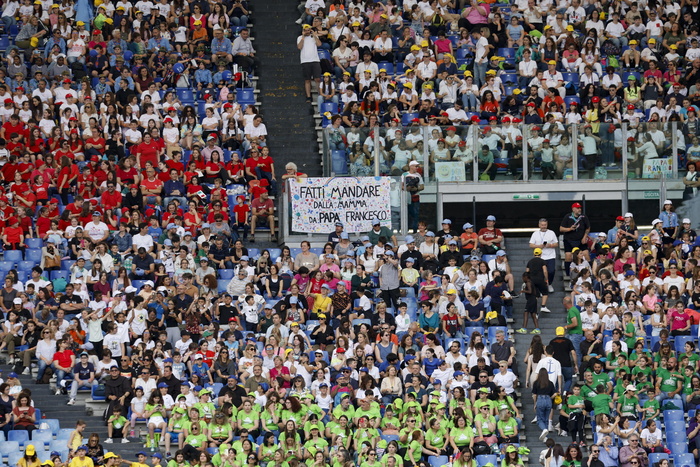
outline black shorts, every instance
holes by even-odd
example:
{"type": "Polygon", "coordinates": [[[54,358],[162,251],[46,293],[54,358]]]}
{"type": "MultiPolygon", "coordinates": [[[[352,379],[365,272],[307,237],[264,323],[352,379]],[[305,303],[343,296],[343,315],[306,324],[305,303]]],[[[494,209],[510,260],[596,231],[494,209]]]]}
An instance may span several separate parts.
{"type": "Polygon", "coordinates": [[[547,296],[549,292],[548,291],[548,286],[544,280],[540,281],[534,281],[532,282],[535,288],[539,291],[542,296],[547,296]]]}
{"type": "Polygon", "coordinates": [[[319,79],[321,78],[322,72],[320,62],[309,62],[301,64],[302,69],[303,80],[319,79]]]}
{"type": "Polygon", "coordinates": [[[571,241],[564,239],[564,244],[565,252],[571,252],[574,248],[578,248],[581,250],[588,250],[588,246],[587,243],[581,243],[581,241],[571,241]]]}

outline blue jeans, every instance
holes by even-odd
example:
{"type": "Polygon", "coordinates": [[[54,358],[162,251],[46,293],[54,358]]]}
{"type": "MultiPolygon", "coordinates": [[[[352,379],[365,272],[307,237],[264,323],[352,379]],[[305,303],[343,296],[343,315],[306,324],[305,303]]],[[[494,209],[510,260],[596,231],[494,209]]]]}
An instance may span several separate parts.
{"type": "Polygon", "coordinates": [[[408,228],[417,231],[418,225],[420,206],[420,202],[412,202],[407,206],[408,210],[408,228]]]}
{"type": "Polygon", "coordinates": [[[4,23],[6,28],[9,29],[9,27],[16,24],[16,21],[14,17],[7,16],[3,16],[2,19],[3,23],[4,23]]]}
{"type": "Polygon", "coordinates": [[[673,396],[669,396],[669,393],[664,392],[660,392],[655,398],[658,403],[662,406],[664,401],[669,399],[676,403],[676,405],[681,405],[681,409],[683,406],[683,401],[679,393],[673,396]]]}
{"type": "Polygon", "coordinates": [[[486,72],[488,68],[488,61],[484,61],[484,62],[480,64],[474,63],[474,82],[479,88],[485,84],[486,84],[486,72]]]}
{"type": "Polygon", "coordinates": [[[577,358],[577,363],[580,368],[581,362],[581,356],[580,345],[584,338],[583,334],[569,334],[568,337],[569,339],[572,343],[576,352],[577,358]]]}
{"type": "Polygon", "coordinates": [[[549,396],[541,395],[537,395],[536,407],[537,423],[539,428],[542,430],[548,429],[549,423],[549,417],[552,407],[552,401],[549,396]]]}
{"type": "Polygon", "coordinates": [[[69,376],[71,379],[73,376],[72,372],[67,372],[64,370],[59,370],[54,368],[54,369],[56,376],[56,384],[57,388],[61,387],[60,383],[64,380],[66,376],[69,376]]]}
{"type": "MultiPolygon", "coordinates": [[[[552,285],[554,281],[555,277],[556,269],[556,261],[553,257],[552,259],[545,260],[546,265],[548,273],[548,277],[549,285],[552,285]]],[[[578,348],[576,348],[577,353],[579,352],[578,348]]]]}
{"type": "Polygon", "coordinates": [[[43,376],[48,365],[42,360],[40,358],[37,363],[38,366],[37,381],[41,380],[43,376]]]}
{"type": "Polygon", "coordinates": [[[233,26],[239,27],[241,26],[245,27],[248,23],[248,16],[242,14],[240,18],[236,17],[231,17],[230,20],[233,26]]]}
{"type": "MultiPolygon", "coordinates": [[[[562,365],[561,372],[562,370],[563,382],[563,391],[567,392],[570,390],[572,383],[573,371],[573,367],[563,367],[562,365]]],[[[562,388],[558,389],[562,390],[562,388]]]]}

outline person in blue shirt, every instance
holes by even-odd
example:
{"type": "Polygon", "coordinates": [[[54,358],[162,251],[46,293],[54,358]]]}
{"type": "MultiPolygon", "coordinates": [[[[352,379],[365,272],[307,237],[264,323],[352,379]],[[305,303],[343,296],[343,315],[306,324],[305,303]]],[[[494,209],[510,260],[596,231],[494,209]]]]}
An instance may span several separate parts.
{"type": "Polygon", "coordinates": [[[177,169],[170,169],[170,179],[164,183],[163,192],[165,197],[163,205],[168,206],[171,201],[175,199],[179,202],[180,206],[185,206],[188,204],[185,197],[186,189],[182,181],[180,181],[177,169]]]}
{"type": "Polygon", "coordinates": [[[198,68],[194,74],[195,81],[199,89],[201,89],[210,85],[213,84],[212,75],[211,71],[209,70],[203,62],[200,62],[198,68]]]}
{"type": "Polygon", "coordinates": [[[663,209],[658,217],[663,222],[662,228],[667,235],[662,239],[664,244],[672,243],[673,239],[675,239],[680,226],[678,216],[674,211],[673,204],[669,199],[664,201],[663,209]]]}
{"type": "Polygon", "coordinates": [[[165,48],[168,52],[172,51],[172,47],[168,40],[162,37],[159,29],[153,29],[153,37],[148,41],[147,48],[149,51],[156,52],[161,48],[165,48]]]}
{"type": "Polygon", "coordinates": [[[224,32],[219,25],[214,25],[214,38],[212,39],[211,46],[212,59],[215,59],[219,61],[223,60],[230,63],[233,59],[233,45],[231,40],[224,36],[224,32]]]}
{"type": "Polygon", "coordinates": [[[616,245],[618,241],[617,236],[618,231],[621,227],[624,222],[624,216],[617,216],[615,226],[609,230],[608,229],[606,243],[609,245],[616,245]]]}
{"type": "Polygon", "coordinates": [[[45,45],[44,52],[44,59],[47,59],[54,45],[58,45],[60,49],[61,53],[66,54],[66,41],[61,36],[61,32],[59,28],[56,28],[53,32],[52,36],[47,41],[45,45]]]}

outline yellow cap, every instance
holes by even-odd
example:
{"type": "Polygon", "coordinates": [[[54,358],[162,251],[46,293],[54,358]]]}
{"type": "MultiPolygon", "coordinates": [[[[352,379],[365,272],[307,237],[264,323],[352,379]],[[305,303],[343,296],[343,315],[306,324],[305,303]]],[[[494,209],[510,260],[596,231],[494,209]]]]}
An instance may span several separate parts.
{"type": "Polygon", "coordinates": [[[420,47],[427,47],[429,46],[429,42],[427,40],[423,40],[420,45],[422,46],[420,47]]]}
{"type": "Polygon", "coordinates": [[[351,73],[347,71],[343,72],[343,75],[351,76],[351,73]]]}
{"type": "Polygon", "coordinates": [[[361,23],[356,21],[352,23],[351,26],[356,27],[362,26],[361,25],[361,23]]]}
{"type": "Polygon", "coordinates": [[[513,93],[511,94],[518,95],[522,92],[519,88],[515,88],[512,92],[513,93]]]}
{"type": "Polygon", "coordinates": [[[552,28],[552,26],[550,25],[545,25],[544,28],[545,31],[552,28]]]}
{"type": "Polygon", "coordinates": [[[644,241],[649,241],[650,239],[650,237],[648,236],[643,236],[641,240],[644,241]]]}
{"type": "Polygon", "coordinates": [[[385,68],[381,68],[379,71],[381,74],[381,72],[385,72],[386,74],[387,70],[385,68]]]}
{"type": "Polygon", "coordinates": [[[673,50],[676,50],[678,47],[674,44],[672,45],[670,45],[669,48],[673,50]]]}
{"type": "Polygon", "coordinates": [[[43,466],[54,467],[54,463],[51,459],[44,461],[41,465],[43,466]]]}
{"type": "Polygon", "coordinates": [[[380,18],[383,18],[388,19],[388,16],[386,14],[382,14],[381,13],[380,18]]]}
{"type": "Polygon", "coordinates": [[[631,45],[635,45],[639,43],[635,40],[630,40],[628,44],[631,45]]]}
{"type": "Polygon", "coordinates": [[[327,72],[323,73],[323,76],[331,76],[331,73],[330,72],[327,72]]]}
{"type": "Polygon", "coordinates": [[[433,86],[429,84],[427,84],[423,87],[426,89],[433,89],[433,86]]]}
{"type": "Polygon", "coordinates": [[[649,44],[653,43],[655,44],[657,42],[655,38],[651,37],[653,38],[649,38],[648,43],[651,43],[649,44]]]}
{"type": "Polygon", "coordinates": [[[467,77],[473,77],[473,75],[471,71],[467,70],[465,71],[464,72],[464,76],[467,77]]]}
{"type": "Polygon", "coordinates": [[[403,84],[404,87],[407,88],[411,89],[413,87],[412,83],[408,82],[403,84]]]}
{"type": "Polygon", "coordinates": [[[86,24],[82,21],[77,21],[76,24],[78,26],[83,26],[86,24]]]}
{"type": "Polygon", "coordinates": [[[548,65],[555,65],[557,64],[555,60],[550,60],[549,62],[548,60],[548,65]]]}
{"type": "Polygon", "coordinates": [[[568,25],[566,28],[567,31],[574,31],[574,27],[572,25],[568,25]]]}
{"type": "Polygon", "coordinates": [[[539,248],[535,248],[533,252],[535,254],[533,255],[540,256],[542,254],[542,250],[539,248]]]}
{"type": "Polygon", "coordinates": [[[103,458],[106,460],[110,458],[118,458],[118,457],[115,453],[111,452],[109,452],[105,454],[103,458]]]}
{"type": "Polygon", "coordinates": [[[555,333],[557,336],[561,336],[565,335],[566,332],[565,328],[560,326],[556,328],[555,333]]]}
{"type": "Polygon", "coordinates": [[[59,8],[61,7],[57,4],[53,4],[52,3],[51,8],[59,8]]]}
{"type": "Polygon", "coordinates": [[[412,45],[414,46],[411,46],[410,50],[412,51],[416,51],[421,50],[421,47],[417,45],[412,45]]]}
{"type": "Polygon", "coordinates": [[[26,446],[25,453],[27,455],[32,456],[36,453],[34,445],[31,444],[26,446]]]}
{"type": "Polygon", "coordinates": [[[412,69],[407,69],[406,71],[405,69],[405,74],[413,73],[415,71],[412,69]]]}
{"type": "Polygon", "coordinates": [[[122,6],[119,6],[115,9],[118,10],[124,10],[126,9],[122,6]]]}
{"type": "Polygon", "coordinates": [[[488,75],[495,75],[497,73],[496,70],[489,70],[485,73],[488,75]]]}
{"type": "Polygon", "coordinates": [[[114,22],[112,18],[106,18],[105,21],[106,23],[111,25],[114,22]]]}
{"type": "Polygon", "coordinates": [[[304,24],[302,28],[302,29],[306,30],[307,29],[311,29],[311,26],[308,24],[304,24]]]}
{"type": "Polygon", "coordinates": [[[197,25],[202,25],[202,21],[200,20],[196,20],[194,23],[195,27],[197,25]]]}

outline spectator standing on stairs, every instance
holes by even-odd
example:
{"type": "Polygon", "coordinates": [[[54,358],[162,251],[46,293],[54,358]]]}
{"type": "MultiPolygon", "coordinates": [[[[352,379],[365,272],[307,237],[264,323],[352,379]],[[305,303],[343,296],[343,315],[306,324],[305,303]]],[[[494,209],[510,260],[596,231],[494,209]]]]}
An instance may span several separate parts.
{"type": "Polygon", "coordinates": [[[566,329],[560,326],[555,329],[556,337],[550,341],[549,345],[552,349],[552,355],[556,360],[560,362],[563,379],[563,391],[568,392],[571,388],[574,372],[578,372],[577,359],[577,353],[571,340],[565,337],[566,329]]]}
{"type": "MultiPolygon", "coordinates": [[[[558,240],[557,236],[552,230],[548,229],[548,220],[542,217],[538,223],[538,230],[533,233],[529,241],[529,247],[534,249],[538,247],[541,251],[541,258],[546,264],[547,269],[548,289],[549,293],[554,293],[553,283],[555,278],[556,266],[556,251],[558,247],[558,240]]],[[[543,308],[546,302],[543,293],[543,308]]]]}
{"type": "Polygon", "coordinates": [[[577,202],[572,204],[572,212],[566,215],[561,222],[560,229],[564,237],[565,257],[565,269],[567,276],[570,272],[570,267],[572,260],[572,252],[573,248],[578,248],[586,253],[586,259],[589,259],[588,254],[588,247],[587,242],[590,229],[590,223],[587,217],[582,214],[582,205],[577,202]]]}
{"type": "Polygon", "coordinates": [[[526,272],[528,273],[531,280],[532,286],[538,290],[542,296],[542,302],[540,312],[550,313],[550,311],[546,306],[549,292],[548,285],[550,284],[548,280],[548,268],[545,261],[541,257],[543,250],[539,247],[535,247],[533,254],[533,258],[529,260],[526,266],[526,272]]]}
{"type": "Polygon", "coordinates": [[[300,56],[307,103],[312,103],[311,94],[311,80],[315,80],[318,86],[321,78],[321,68],[317,48],[321,46],[321,42],[317,34],[309,24],[303,24],[302,35],[297,38],[297,46],[300,51],[300,56]]]}
{"type": "Polygon", "coordinates": [[[577,365],[581,366],[581,357],[580,346],[583,339],[583,330],[580,310],[574,306],[571,297],[567,296],[563,299],[563,305],[567,311],[566,325],[564,327],[567,331],[568,337],[572,344],[577,355],[577,365]]]}

